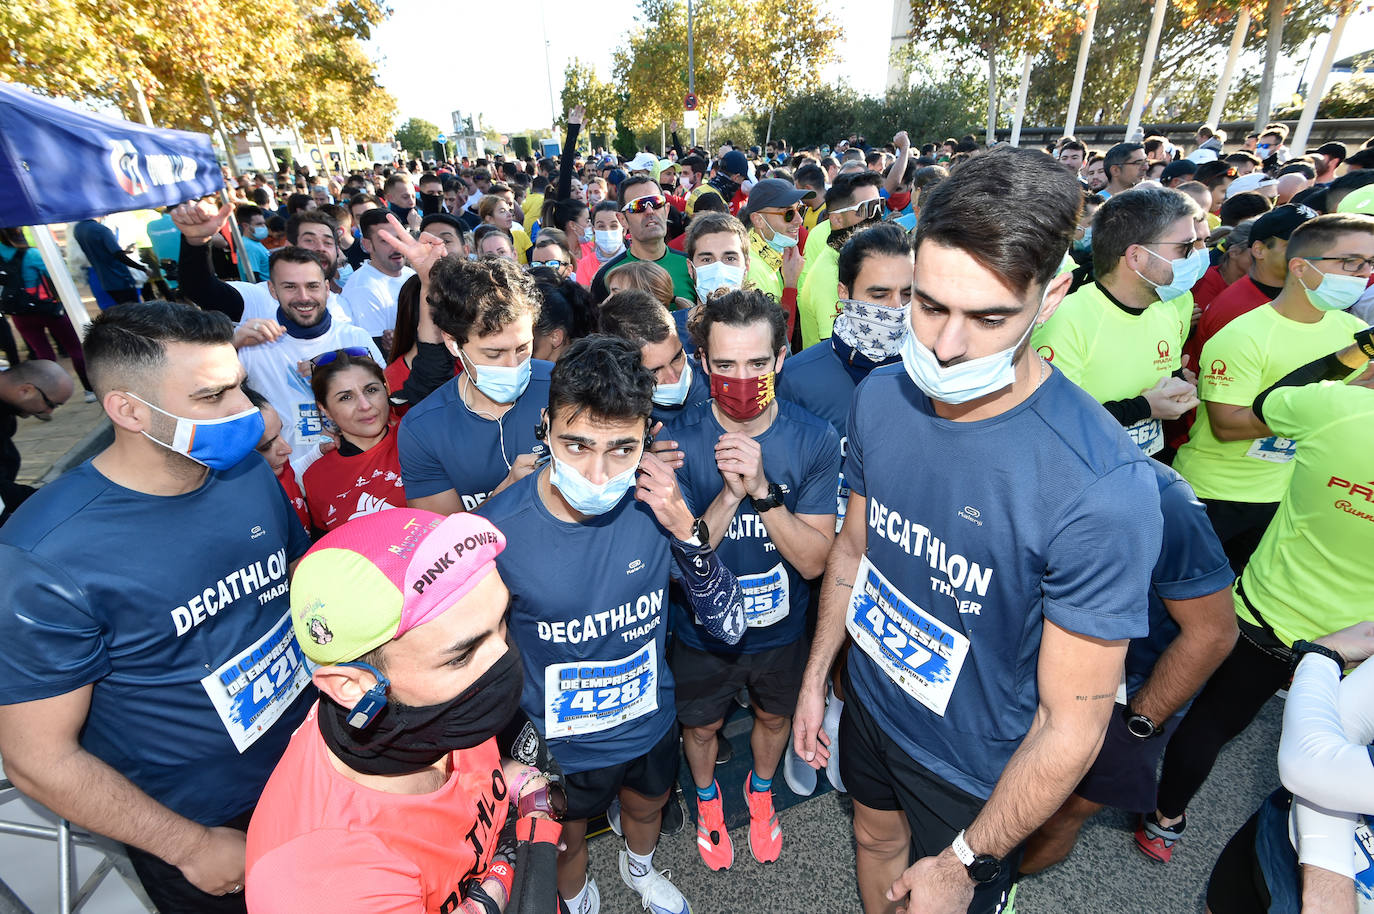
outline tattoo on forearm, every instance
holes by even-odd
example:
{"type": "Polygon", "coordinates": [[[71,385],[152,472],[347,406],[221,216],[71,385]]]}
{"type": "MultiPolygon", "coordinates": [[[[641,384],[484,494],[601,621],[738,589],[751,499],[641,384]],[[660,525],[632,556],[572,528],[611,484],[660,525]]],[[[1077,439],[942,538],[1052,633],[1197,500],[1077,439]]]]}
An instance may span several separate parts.
{"type": "Polygon", "coordinates": [[[836,587],[843,587],[848,589],[852,589],[853,583],[837,577],[833,582],[836,587]]]}
{"type": "Polygon", "coordinates": [[[1116,693],[1103,693],[1090,696],[1084,695],[1076,695],[1075,698],[1078,701],[1099,701],[1109,699],[1115,699],[1116,693]]]}

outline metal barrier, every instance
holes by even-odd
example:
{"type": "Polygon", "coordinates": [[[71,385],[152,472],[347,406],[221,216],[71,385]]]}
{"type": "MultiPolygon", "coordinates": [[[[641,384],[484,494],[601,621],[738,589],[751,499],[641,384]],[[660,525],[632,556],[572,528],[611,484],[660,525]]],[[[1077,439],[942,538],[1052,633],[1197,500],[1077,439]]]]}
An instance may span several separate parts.
{"type": "MultiPolygon", "coordinates": [[[[72,828],[71,823],[62,818],[56,826],[36,825],[10,821],[0,821],[0,834],[57,842],[58,911],[62,914],[76,914],[92,896],[102,881],[112,870],[118,873],[138,900],[150,914],[156,914],[156,909],[146,894],[122,846],[110,839],[72,828]],[[78,887],[73,855],[77,845],[98,850],[103,856],[92,873],[78,887]]],[[[0,914],[35,914],[4,882],[0,879],[0,914]]],[[[0,779],[0,803],[16,798],[20,794],[8,779],[0,779]]]]}
{"type": "MultiPolygon", "coordinates": [[[[1314,121],[1307,146],[1310,150],[1327,142],[1338,141],[1357,148],[1374,135],[1374,118],[1321,119],[1314,121]]],[[[1109,146],[1125,140],[1126,125],[1077,124],[1074,135],[1089,146],[1109,146]]],[[[1159,135],[1168,137],[1180,145],[1190,144],[1201,122],[1185,123],[1160,123],[1143,125],[1144,136],[1159,135]]],[[[1028,147],[1042,147],[1053,144],[1064,134],[1062,126],[1022,127],[1020,145],[1028,147]]],[[[1253,121],[1223,123],[1217,126],[1228,135],[1227,148],[1239,148],[1244,137],[1254,129],[1253,121]]],[[[1011,131],[1005,128],[996,131],[998,141],[1009,140],[1011,131]]],[[[1271,121],[1289,126],[1290,134],[1297,124],[1296,119],[1271,121]]]]}

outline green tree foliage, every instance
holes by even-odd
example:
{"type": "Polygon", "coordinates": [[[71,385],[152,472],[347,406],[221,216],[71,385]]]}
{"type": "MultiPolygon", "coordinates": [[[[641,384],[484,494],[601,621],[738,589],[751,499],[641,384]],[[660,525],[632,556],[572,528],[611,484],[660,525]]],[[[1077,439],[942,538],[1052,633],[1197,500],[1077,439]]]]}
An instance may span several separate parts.
{"type": "MultiPolygon", "coordinates": [[[[1322,118],[1365,118],[1374,117],[1374,77],[1364,76],[1357,76],[1332,85],[1328,82],[1327,89],[1318,108],[1317,117],[1322,118]]],[[[1303,105],[1296,104],[1278,113],[1277,117],[1284,119],[1297,119],[1301,114],[1303,105]]]]}
{"type": "Polygon", "coordinates": [[[567,63],[564,74],[564,84],[560,98],[563,113],[559,120],[560,126],[566,126],[566,114],[579,104],[584,106],[585,111],[582,131],[586,133],[604,134],[611,130],[625,102],[623,97],[612,84],[601,79],[592,66],[575,57],[567,63]]]}
{"type": "MultiPolygon", "coordinates": [[[[980,80],[969,74],[957,72],[940,82],[919,82],[906,89],[894,90],[881,97],[863,96],[846,85],[820,86],[783,104],[775,114],[772,135],[786,139],[793,146],[833,144],[839,139],[854,134],[865,136],[874,146],[888,142],[896,131],[906,129],[916,142],[966,134],[978,124],[982,101],[980,80]]],[[[768,114],[761,113],[756,116],[756,136],[761,138],[768,114]]]]}
{"type": "Polygon", "coordinates": [[[440,130],[438,126],[423,119],[412,117],[395,129],[396,141],[400,148],[411,154],[424,154],[430,152],[433,143],[438,137],[440,130]]]}
{"type": "MultiPolygon", "coordinates": [[[[1190,3],[1178,0],[1168,5],[1158,50],[1154,58],[1145,121],[1158,123],[1200,121],[1207,115],[1225,54],[1235,27],[1235,2],[1190,3]]],[[[1083,124],[1124,124],[1133,97],[1151,17],[1151,4],[1133,0],[1100,0],[1078,121],[1083,124]]],[[[1067,109],[1084,10],[1079,9],[1077,22],[1062,23],[1046,48],[1036,58],[1028,97],[1026,123],[1049,125],[1062,124],[1067,109]]],[[[1303,46],[1315,32],[1328,28],[1328,13],[1321,3],[1292,4],[1283,31],[1283,52],[1290,55],[1303,46]]],[[[1232,85],[1224,118],[1252,116],[1258,93],[1258,74],[1247,74],[1232,85]]],[[[1257,5],[1244,45],[1245,51],[1262,56],[1266,39],[1263,3],[1257,5]]]]}

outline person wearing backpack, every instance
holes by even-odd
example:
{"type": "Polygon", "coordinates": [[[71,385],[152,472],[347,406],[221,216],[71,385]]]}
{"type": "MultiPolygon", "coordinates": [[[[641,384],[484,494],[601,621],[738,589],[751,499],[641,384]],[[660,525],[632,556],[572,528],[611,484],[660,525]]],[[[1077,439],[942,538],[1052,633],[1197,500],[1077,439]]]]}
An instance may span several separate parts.
{"type": "Polygon", "coordinates": [[[0,313],[11,316],[15,326],[30,349],[31,358],[56,361],[57,356],[49,340],[49,333],[70,358],[85,391],[85,402],[95,402],[95,396],[85,371],[85,359],[80,340],[57,295],[47,270],[38,252],[30,247],[19,228],[0,229],[0,313]]]}

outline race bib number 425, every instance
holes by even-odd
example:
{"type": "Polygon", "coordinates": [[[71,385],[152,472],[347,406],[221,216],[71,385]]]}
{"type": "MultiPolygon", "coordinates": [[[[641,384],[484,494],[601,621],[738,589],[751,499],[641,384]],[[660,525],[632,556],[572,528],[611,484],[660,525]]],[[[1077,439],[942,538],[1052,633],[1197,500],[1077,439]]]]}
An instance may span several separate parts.
{"type": "Polygon", "coordinates": [[[943,716],[970,646],[968,639],[960,632],[950,629],[911,601],[887,580],[865,556],[861,561],[847,616],[846,627],[856,644],[895,683],[913,698],[937,714],[943,716]]]}
{"type": "Polygon", "coordinates": [[[786,570],[781,562],[762,574],[738,576],[743,595],[747,627],[753,628],[769,626],[786,618],[790,612],[790,585],[786,570]]]}
{"type": "Polygon", "coordinates": [[[610,661],[586,661],[550,665],[545,668],[545,730],[548,739],[603,731],[657,710],[658,679],[656,645],[651,642],[628,657],[610,661]]]}
{"type": "Polygon", "coordinates": [[[244,651],[201,680],[203,685],[238,751],[244,752],[273,725],[310,681],[310,673],[294,636],[291,618],[288,611],[270,630],[244,651]]]}

